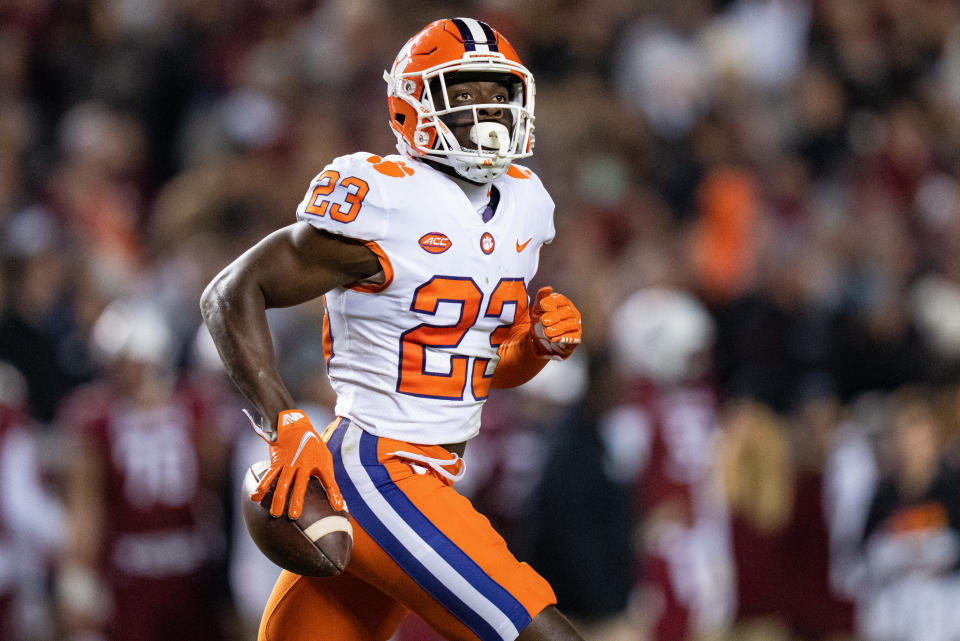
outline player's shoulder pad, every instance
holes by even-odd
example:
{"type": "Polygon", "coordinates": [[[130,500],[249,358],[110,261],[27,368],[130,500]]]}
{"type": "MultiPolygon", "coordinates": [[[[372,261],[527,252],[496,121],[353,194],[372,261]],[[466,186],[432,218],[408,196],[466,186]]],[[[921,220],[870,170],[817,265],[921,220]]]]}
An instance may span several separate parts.
{"type": "Polygon", "coordinates": [[[366,199],[373,205],[386,209],[401,209],[410,195],[418,193],[417,184],[426,177],[421,164],[409,158],[395,154],[386,156],[381,156],[367,152],[359,152],[337,158],[326,168],[336,170],[343,176],[351,175],[363,180],[371,187],[366,199]]]}
{"type": "Polygon", "coordinates": [[[504,175],[498,178],[495,184],[502,190],[507,190],[522,203],[521,206],[524,211],[529,213],[529,219],[535,229],[539,229],[542,236],[542,242],[547,243],[552,241],[555,233],[553,217],[555,204],[552,198],[535,172],[524,166],[513,163],[504,175]]]}
{"type": "Polygon", "coordinates": [[[531,202],[541,203],[552,211],[554,205],[554,201],[535,172],[527,167],[512,163],[505,174],[498,179],[496,184],[506,184],[531,202]]]}
{"type": "Polygon", "coordinates": [[[368,152],[358,152],[336,158],[314,178],[297,210],[297,218],[326,231],[363,240],[379,240],[386,236],[392,212],[402,207],[411,191],[410,178],[415,173],[411,163],[398,156],[384,158],[368,152]]]}

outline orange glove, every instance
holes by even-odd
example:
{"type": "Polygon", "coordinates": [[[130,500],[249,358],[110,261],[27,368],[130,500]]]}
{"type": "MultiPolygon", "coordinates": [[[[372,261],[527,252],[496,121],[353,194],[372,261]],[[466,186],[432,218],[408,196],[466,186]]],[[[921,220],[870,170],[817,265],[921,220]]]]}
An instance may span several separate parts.
{"type": "Polygon", "coordinates": [[[261,501],[268,492],[274,480],[278,479],[271,502],[271,515],[277,517],[282,516],[288,493],[290,497],[288,517],[295,520],[300,516],[310,475],[318,477],[333,509],[344,510],[344,502],[335,480],[332,456],[304,412],[294,409],[279,412],[276,434],[268,434],[254,426],[257,432],[269,445],[270,466],[251,498],[255,503],[261,501]],[[290,491],[291,481],[294,487],[290,491]]]}
{"type": "Polygon", "coordinates": [[[566,296],[553,292],[552,287],[543,287],[537,293],[530,313],[531,323],[530,332],[535,352],[539,356],[556,360],[566,359],[580,343],[582,334],[581,314],[566,296]]]}

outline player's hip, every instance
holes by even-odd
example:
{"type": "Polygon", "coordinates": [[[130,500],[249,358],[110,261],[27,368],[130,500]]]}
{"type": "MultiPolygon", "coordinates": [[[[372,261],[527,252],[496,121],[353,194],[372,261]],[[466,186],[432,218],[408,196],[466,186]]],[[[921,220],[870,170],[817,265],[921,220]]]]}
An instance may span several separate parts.
{"type": "Polygon", "coordinates": [[[355,384],[340,380],[333,383],[337,396],[335,412],[338,416],[348,417],[351,421],[374,435],[408,443],[427,444],[458,444],[469,440],[479,432],[481,416],[484,401],[475,399],[469,394],[464,394],[462,398],[435,398],[402,393],[387,385],[377,386],[355,384]]]}

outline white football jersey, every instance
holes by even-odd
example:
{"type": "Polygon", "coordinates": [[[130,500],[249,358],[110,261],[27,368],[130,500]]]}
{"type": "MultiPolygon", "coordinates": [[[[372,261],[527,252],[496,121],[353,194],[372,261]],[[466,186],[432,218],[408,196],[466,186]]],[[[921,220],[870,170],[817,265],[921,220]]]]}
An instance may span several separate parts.
{"type": "Polygon", "coordinates": [[[516,165],[493,183],[501,195],[495,215],[485,224],[460,187],[452,179],[424,163],[395,155],[383,158],[362,152],[337,158],[314,179],[298,209],[298,219],[329,232],[364,241],[379,257],[386,276],[383,285],[359,284],[330,291],[325,296],[324,342],[329,377],[338,397],[336,411],[375,435],[424,444],[447,444],[468,440],[479,431],[481,411],[498,358],[497,349],[514,317],[525,318],[528,303],[526,287],[536,272],[540,247],[554,238],[553,202],[534,173],[516,165]]]}

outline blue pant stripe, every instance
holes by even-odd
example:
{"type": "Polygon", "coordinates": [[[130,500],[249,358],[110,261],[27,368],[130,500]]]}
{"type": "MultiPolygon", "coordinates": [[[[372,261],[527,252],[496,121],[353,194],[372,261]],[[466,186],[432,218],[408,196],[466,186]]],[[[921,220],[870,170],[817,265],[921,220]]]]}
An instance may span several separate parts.
{"type": "Polygon", "coordinates": [[[443,558],[460,574],[509,618],[517,630],[522,630],[531,620],[524,606],[506,589],[487,575],[477,563],[455,544],[431,521],[427,518],[393,482],[384,466],[379,463],[377,452],[377,437],[364,432],[361,437],[361,462],[381,494],[400,516],[443,558]]]}

